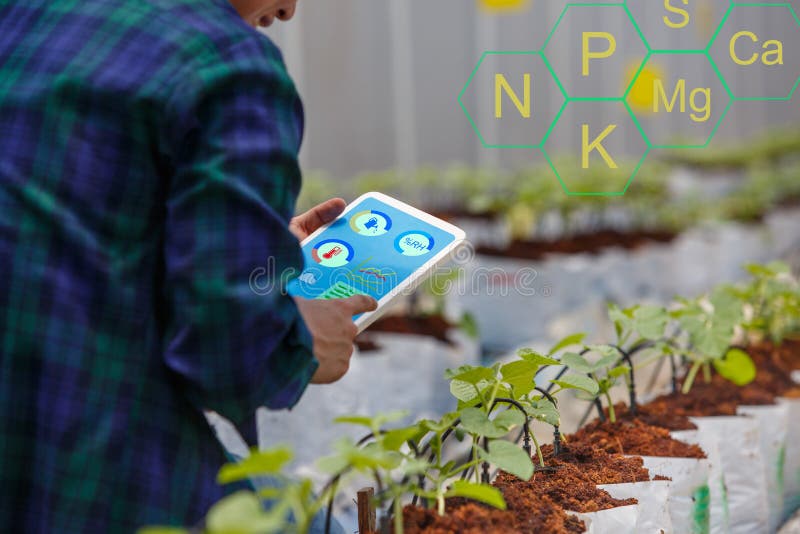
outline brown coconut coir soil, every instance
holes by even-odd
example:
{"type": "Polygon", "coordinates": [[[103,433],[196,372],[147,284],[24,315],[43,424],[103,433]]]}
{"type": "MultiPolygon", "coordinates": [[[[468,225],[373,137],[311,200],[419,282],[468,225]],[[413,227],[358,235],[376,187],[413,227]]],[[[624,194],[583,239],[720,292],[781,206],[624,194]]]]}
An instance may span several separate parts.
{"type": "Polygon", "coordinates": [[[542,449],[546,465],[554,470],[537,471],[529,481],[525,481],[501,471],[493,484],[505,494],[512,491],[534,498],[538,495],[545,495],[562,508],[577,512],[594,512],[636,503],[636,499],[622,500],[615,499],[606,492],[597,488],[597,484],[608,484],[628,482],[646,481],[650,479],[649,472],[643,467],[641,458],[626,458],[619,455],[611,455],[591,446],[566,446],[564,452],[557,457],[552,457],[552,445],[546,445],[542,449]]]}
{"type": "Polygon", "coordinates": [[[627,250],[634,250],[651,243],[668,243],[675,239],[676,234],[671,232],[654,231],[621,232],[613,230],[602,230],[594,233],[576,235],[553,241],[549,240],[514,240],[506,248],[480,247],[475,251],[482,255],[533,260],[541,260],[551,254],[573,254],[582,253],[597,254],[607,249],[617,247],[627,250]]]}
{"type": "Polygon", "coordinates": [[[463,503],[456,506],[448,506],[447,515],[440,517],[434,510],[408,506],[404,508],[404,531],[408,534],[539,534],[543,533],[566,534],[576,534],[584,532],[586,528],[583,522],[567,513],[545,496],[533,496],[511,490],[505,495],[508,510],[502,511],[474,503],[463,503]]]}
{"type": "Polygon", "coordinates": [[[399,315],[393,315],[379,319],[367,328],[367,330],[356,339],[356,342],[369,340],[369,334],[377,332],[416,335],[430,337],[448,345],[453,345],[452,340],[448,336],[449,332],[454,328],[453,324],[443,317],[439,315],[434,315],[414,317],[399,315]]]}
{"type": "Polygon", "coordinates": [[[614,423],[608,422],[594,421],[567,438],[572,445],[581,444],[600,448],[609,453],[632,455],[669,457],[680,458],[707,458],[700,446],[687,444],[671,437],[669,430],[647,424],[641,421],[635,420],[621,420],[614,423]]]}
{"type": "MultiPolygon", "coordinates": [[[[553,457],[553,446],[548,444],[542,447],[542,452],[548,466],[552,466],[562,469],[569,468],[593,484],[611,484],[641,482],[650,480],[650,475],[647,469],[643,467],[643,460],[638,457],[627,457],[616,454],[611,454],[595,446],[569,442],[562,445],[562,453],[557,457],[553,457]]],[[[535,463],[538,458],[534,457],[535,463]]]]}
{"type": "MultiPolygon", "coordinates": [[[[671,411],[664,412],[662,407],[647,404],[638,406],[636,414],[630,412],[627,405],[620,403],[615,405],[616,416],[619,421],[629,421],[638,420],[650,426],[662,428],[670,430],[696,430],[697,427],[687,416],[678,414],[671,411]]],[[[605,409],[606,417],[608,417],[608,411],[605,409]]]]}

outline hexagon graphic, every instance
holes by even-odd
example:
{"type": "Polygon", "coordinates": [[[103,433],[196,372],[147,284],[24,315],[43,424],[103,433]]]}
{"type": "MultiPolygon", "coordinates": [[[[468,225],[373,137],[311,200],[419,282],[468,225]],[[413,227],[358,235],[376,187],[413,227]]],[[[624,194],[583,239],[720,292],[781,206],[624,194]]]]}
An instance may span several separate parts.
{"type": "Polygon", "coordinates": [[[710,47],[715,33],[730,7],[730,0],[669,0],[665,2],[660,0],[626,0],[625,2],[638,27],[646,38],[647,43],[651,51],[704,51],[710,47]]]}
{"type": "Polygon", "coordinates": [[[702,148],[708,145],[725,117],[733,101],[724,80],[706,52],[679,53],[659,52],[650,54],[639,70],[626,95],[626,101],[642,127],[647,140],[652,148],[702,148]]]}
{"type": "Polygon", "coordinates": [[[640,66],[648,52],[647,44],[624,4],[573,4],[566,5],[558,21],[545,42],[544,53],[564,87],[569,98],[582,99],[598,99],[619,98],[623,96],[636,70],[630,69],[630,65],[640,66]]]}
{"type": "Polygon", "coordinates": [[[521,52],[501,52],[487,51],[481,57],[458,98],[458,102],[483,146],[487,148],[538,148],[551,128],[557,115],[565,100],[563,89],[544,56],[539,51],[521,52]]]}
{"type": "Polygon", "coordinates": [[[571,195],[592,196],[619,196],[625,193],[650,150],[637,123],[626,103],[622,100],[606,101],[573,100],[568,102],[543,146],[542,150],[566,193],[571,195]],[[557,147],[569,147],[560,152],[557,147]]]}
{"type": "Polygon", "coordinates": [[[731,7],[721,25],[710,50],[711,57],[718,66],[735,100],[790,100],[800,82],[800,19],[792,5],[785,3],[735,3],[731,7]]]}

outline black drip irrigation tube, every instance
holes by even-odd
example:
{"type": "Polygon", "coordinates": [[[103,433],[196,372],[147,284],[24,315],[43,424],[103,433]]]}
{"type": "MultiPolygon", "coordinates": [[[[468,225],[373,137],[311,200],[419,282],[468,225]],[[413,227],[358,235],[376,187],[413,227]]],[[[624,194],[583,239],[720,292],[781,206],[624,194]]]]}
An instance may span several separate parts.
{"type": "MultiPolygon", "coordinates": [[[[562,438],[559,425],[554,425],[553,442],[553,448],[554,452],[553,456],[559,456],[562,452],[562,438]]],[[[556,399],[547,391],[539,387],[536,387],[535,390],[539,392],[557,409],[558,407],[556,399]]]]}

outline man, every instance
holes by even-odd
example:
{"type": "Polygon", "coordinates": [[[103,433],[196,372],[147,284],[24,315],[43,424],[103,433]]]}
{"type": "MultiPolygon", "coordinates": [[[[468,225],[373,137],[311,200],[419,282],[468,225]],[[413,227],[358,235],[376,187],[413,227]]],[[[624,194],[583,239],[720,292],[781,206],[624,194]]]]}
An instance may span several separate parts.
{"type": "Polygon", "coordinates": [[[274,261],[276,281],[285,269],[300,269],[302,259],[297,240],[342,212],[344,202],[335,199],[290,222],[301,180],[297,159],[302,133],[302,106],[275,46],[252,28],[294,15],[293,0],[0,0],[0,348],[0,532],[130,532],[145,524],[195,524],[223,493],[213,480],[224,458],[200,412],[210,408],[235,421],[245,421],[260,404],[276,409],[293,406],[309,381],[331,383],[346,373],[355,332],[351,316],[373,309],[376,303],[364,296],[337,302],[295,301],[278,290],[264,297],[249,289],[250,273],[274,261]]]}

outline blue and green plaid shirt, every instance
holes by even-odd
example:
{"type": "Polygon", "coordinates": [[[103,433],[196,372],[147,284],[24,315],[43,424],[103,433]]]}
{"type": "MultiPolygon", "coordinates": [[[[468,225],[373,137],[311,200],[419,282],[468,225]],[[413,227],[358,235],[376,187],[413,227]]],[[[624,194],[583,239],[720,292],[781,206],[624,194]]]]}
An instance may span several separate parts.
{"type": "Polygon", "coordinates": [[[302,261],[298,243],[287,229],[300,183],[297,155],[302,135],[302,106],[276,47],[244,23],[226,0],[0,0],[0,363],[0,533],[131,532],[143,524],[195,524],[223,491],[214,481],[224,456],[200,413],[206,407],[238,422],[250,417],[257,406],[290,407],[297,401],[316,367],[308,333],[292,300],[277,290],[265,295],[250,289],[250,277],[256,268],[298,268],[302,261]]]}

